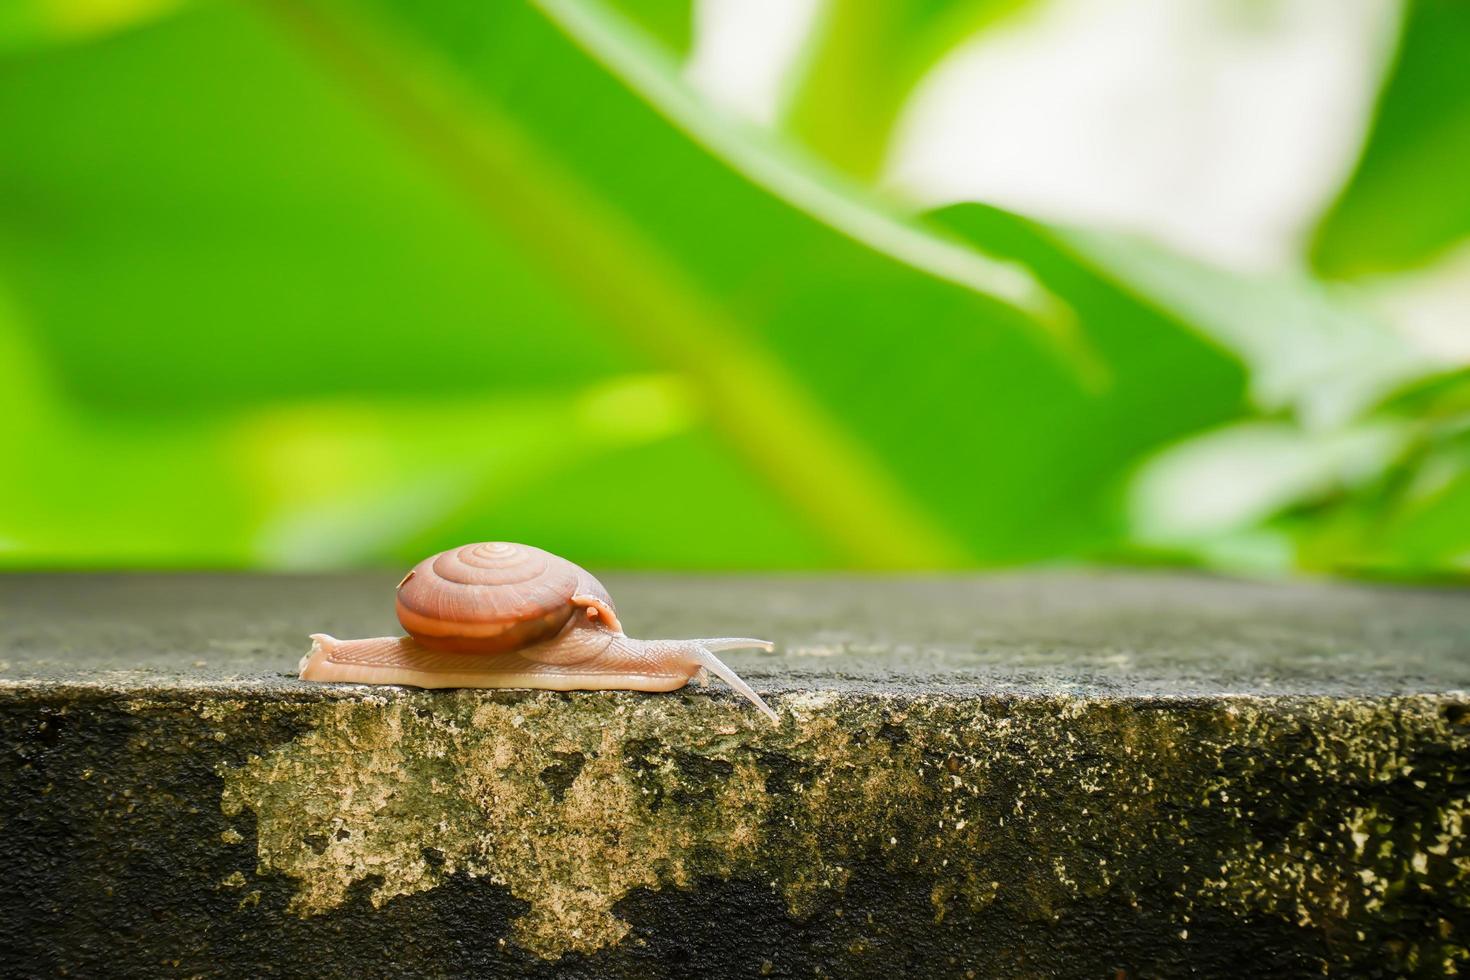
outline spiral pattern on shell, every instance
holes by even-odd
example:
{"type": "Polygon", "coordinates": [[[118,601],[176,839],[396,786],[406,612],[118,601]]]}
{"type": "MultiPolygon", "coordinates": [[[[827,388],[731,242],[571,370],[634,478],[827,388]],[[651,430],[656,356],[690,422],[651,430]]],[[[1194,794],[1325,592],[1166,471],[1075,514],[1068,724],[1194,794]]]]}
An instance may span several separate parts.
{"type": "Polygon", "coordinates": [[[576,611],[570,600],[580,591],[591,589],[605,595],[600,585],[578,565],[532,546],[500,542],[467,545],[435,555],[417,564],[398,586],[396,609],[401,626],[423,646],[443,651],[497,653],[516,649],[553,637],[576,611]]]}

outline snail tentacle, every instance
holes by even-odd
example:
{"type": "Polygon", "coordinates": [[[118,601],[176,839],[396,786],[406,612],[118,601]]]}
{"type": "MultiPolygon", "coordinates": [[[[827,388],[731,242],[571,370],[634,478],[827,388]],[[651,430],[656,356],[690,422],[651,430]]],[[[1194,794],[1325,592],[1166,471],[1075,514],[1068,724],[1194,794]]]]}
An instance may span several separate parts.
{"type": "Polygon", "coordinates": [[[571,597],[570,602],[576,607],[585,608],[589,619],[595,619],[600,617],[603,624],[614,633],[623,634],[623,629],[614,609],[609,601],[600,596],[589,593],[580,593],[571,597]]]}
{"type": "Polygon", "coordinates": [[[732,670],[714,655],[708,647],[701,645],[711,642],[737,643],[739,647],[726,646],[722,649],[734,649],[747,647],[753,644],[769,649],[774,648],[764,641],[732,640],[719,641],[689,641],[691,655],[698,665],[724,680],[730,687],[743,696],[779,726],[780,721],[777,715],[760,696],[732,670]]]}
{"type": "Polygon", "coordinates": [[[700,646],[711,652],[746,649],[759,649],[769,652],[774,651],[774,645],[771,641],[749,638],[704,638],[691,640],[687,642],[700,646]]]}

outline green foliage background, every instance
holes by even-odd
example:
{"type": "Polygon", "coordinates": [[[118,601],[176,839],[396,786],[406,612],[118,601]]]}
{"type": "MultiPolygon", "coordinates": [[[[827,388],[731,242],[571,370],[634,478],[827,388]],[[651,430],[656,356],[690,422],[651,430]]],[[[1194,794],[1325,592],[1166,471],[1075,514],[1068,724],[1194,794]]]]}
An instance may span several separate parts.
{"type": "Polygon", "coordinates": [[[779,133],[755,130],[702,103],[678,73],[692,36],[689,3],[346,0],[13,0],[0,11],[0,562],[9,566],[209,566],[294,568],[403,563],[466,540],[524,539],[596,567],[931,568],[1074,560],[1177,562],[1233,569],[1438,577],[1470,573],[1470,380],[1427,363],[1355,300],[1353,278],[1420,265],[1470,236],[1470,7],[1444,0],[1406,6],[1404,36],[1358,170],[1318,227],[1305,273],[1248,281],[1113,234],[1048,224],[976,203],[915,215],[872,187],[898,111],[924,73],[959,43],[1026,6],[1019,0],[830,0],[779,133]],[[1240,487],[1225,507],[1192,507],[1211,474],[1240,487]]]}

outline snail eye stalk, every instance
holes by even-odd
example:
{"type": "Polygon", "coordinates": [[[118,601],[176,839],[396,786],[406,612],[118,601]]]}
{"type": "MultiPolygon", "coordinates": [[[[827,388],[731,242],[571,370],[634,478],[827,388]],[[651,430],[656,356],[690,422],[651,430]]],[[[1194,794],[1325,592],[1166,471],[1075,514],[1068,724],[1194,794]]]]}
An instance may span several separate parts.
{"type": "Polygon", "coordinates": [[[734,638],[689,641],[694,660],[702,667],[718,676],[770,718],[773,723],[779,724],[779,718],[761,697],[732,670],[714,655],[713,650],[723,650],[757,648],[769,651],[775,648],[768,641],[734,638]]]}

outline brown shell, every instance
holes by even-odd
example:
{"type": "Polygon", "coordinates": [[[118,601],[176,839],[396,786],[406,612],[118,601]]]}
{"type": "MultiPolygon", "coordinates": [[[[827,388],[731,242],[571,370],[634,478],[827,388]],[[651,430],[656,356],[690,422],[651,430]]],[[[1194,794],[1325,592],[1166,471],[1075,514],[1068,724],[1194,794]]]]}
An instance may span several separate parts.
{"type": "Polygon", "coordinates": [[[432,556],[419,563],[398,586],[396,609],[401,626],[423,646],[442,651],[495,653],[518,649],[548,639],[561,630],[576,610],[571,597],[590,593],[611,602],[600,584],[579,566],[535,547],[503,542],[470,544],[432,556]]]}

